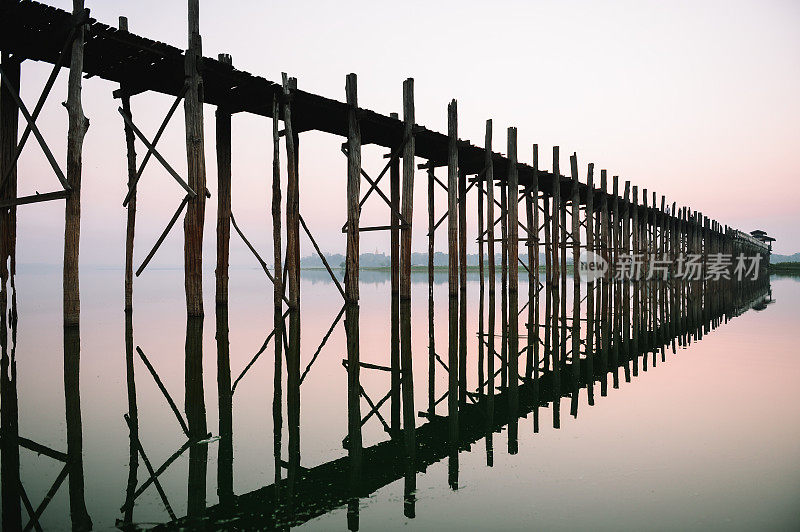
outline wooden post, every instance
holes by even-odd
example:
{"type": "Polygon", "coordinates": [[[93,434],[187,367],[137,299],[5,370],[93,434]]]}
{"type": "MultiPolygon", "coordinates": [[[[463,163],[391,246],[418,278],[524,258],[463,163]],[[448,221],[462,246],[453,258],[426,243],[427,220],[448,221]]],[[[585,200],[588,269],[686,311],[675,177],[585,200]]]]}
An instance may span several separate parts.
{"type": "Polygon", "coordinates": [[[360,391],[359,304],[359,213],[361,166],[361,137],[358,113],[357,90],[357,76],[352,72],[346,79],[346,96],[348,107],[348,127],[347,154],[348,158],[347,181],[347,244],[345,289],[346,297],[346,316],[345,320],[347,341],[348,405],[348,449],[352,467],[351,476],[356,479],[360,478],[360,470],[362,442],[361,434],[360,391]]]}
{"type": "Polygon", "coordinates": [[[458,289],[458,230],[457,207],[458,165],[457,101],[453,99],[448,106],[448,272],[449,318],[448,379],[448,416],[455,416],[455,423],[457,427],[458,409],[457,395],[459,370],[459,351],[458,338],[459,328],[457,311],[458,289]]]}
{"type": "Polygon", "coordinates": [[[507,132],[508,136],[508,206],[507,211],[508,243],[509,289],[508,306],[508,350],[509,374],[508,378],[509,392],[509,432],[508,449],[510,454],[517,454],[517,442],[519,399],[519,375],[518,362],[519,358],[518,303],[518,284],[519,280],[518,265],[519,256],[518,247],[518,189],[519,191],[517,160],[517,128],[509,127],[507,132]]]}
{"type": "Polygon", "coordinates": [[[428,183],[428,342],[429,340],[428,353],[429,357],[428,362],[428,413],[430,419],[434,415],[435,407],[435,373],[436,361],[434,325],[434,298],[433,294],[434,282],[434,253],[435,221],[434,198],[434,169],[432,165],[428,165],[427,171],[428,183]]]}
{"type": "MultiPolygon", "coordinates": [[[[414,408],[412,342],[411,329],[411,295],[410,284],[413,206],[415,142],[414,137],[415,119],[413,79],[409,78],[403,84],[404,137],[406,141],[403,152],[402,185],[402,216],[406,223],[401,231],[400,254],[400,292],[401,306],[400,310],[401,330],[401,381],[402,385],[404,442],[409,466],[412,472],[416,472],[416,443],[415,424],[416,412],[414,408]]],[[[415,485],[415,475],[406,475],[405,487],[412,492],[415,485]]]]}
{"type": "MultiPolygon", "coordinates": [[[[347,203],[347,215],[348,221],[347,238],[345,291],[347,303],[357,303],[359,298],[359,215],[361,156],[361,136],[358,118],[357,89],[357,75],[350,73],[346,79],[346,87],[348,110],[348,140],[347,203]]],[[[351,365],[349,371],[353,371],[356,366],[351,365]]]]}
{"type": "MultiPolygon", "coordinates": [[[[594,335],[595,300],[594,298],[595,284],[593,278],[589,277],[587,281],[586,312],[586,334],[585,347],[587,363],[587,387],[588,403],[590,406],[594,404],[594,371],[593,366],[595,350],[594,335]]],[[[589,162],[587,170],[587,185],[585,218],[586,224],[586,245],[587,253],[595,253],[594,224],[594,193],[593,174],[594,164],[589,162]]]]}
{"type": "MultiPolygon", "coordinates": [[[[632,342],[629,350],[633,358],[633,377],[638,376],[639,333],[640,321],[640,278],[641,272],[633,271],[633,281],[632,324],[632,342]]],[[[632,200],[631,204],[632,212],[631,220],[632,228],[632,261],[638,261],[641,257],[641,253],[639,239],[639,218],[638,195],[638,188],[635,184],[632,188],[632,200]]]]}
{"type": "MultiPolygon", "coordinates": [[[[9,347],[8,325],[15,329],[15,311],[13,295],[9,298],[8,280],[10,273],[12,290],[14,285],[16,229],[16,206],[0,209],[0,339],[2,351],[0,362],[0,425],[4,437],[0,440],[0,496],[2,504],[2,529],[7,530],[21,530],[23,526],[20,502],[20,471],[17,381],[16,376],[16,363],[13,359],[14,346],[9,347]],[[9,301],[13,310],[9,314],[9,301]]],[[[14,159],[18,138],[19,108],[4,85],[0,90],[0,176],[8,175],[0,200],[14,200],[17,195],[17,174],[14,159]]],[[[19,90],[20,84],[20,62],[3,50],[1,59],[4,75],[9,83],[19,90]]],[[[12,330],[12,343],[16,333],[12,330]]]]}
{"type": "MultiPolygon", "coordinates": [[[[487,376],[488,419],[493,415],[493,407],[495,384],[495,340],[496,319],[495,296],[496,288],[495,255],[494,179],[493,170],[492,143],[492,120],[488,118],[486,122],[485,137],[485,164],[484,177],[486,182],[487,202],[487,250],[489,290],[487,334],[487,376]]],[[[489,424],[487,439],[488,446],[493,427],[489,424]]]]}
{"type": "Polygon", "coordinates": [[[507,180],[505,182],[501,181],[499,185],[500,189],[501,231],[501,332],[500,366],[501,387],[507,390],[509,385],[508,372],[508,324],[509,320],[508,311],[508,269],[509,265],[508,242],[508,183],[507,180]]]}
{"type": "MultiPolygon", "coordinates": [[[[216,144],[218,183],[217,196],[218,201],[217,216],[217,256],[216,279],[216,303],[219,305],[228,303],[228,281],[230,226],[231,208],[231,113],[225,109],[218,107],[216,111],[216,144]]],[[[232,65],[231,56],[227,54],[219,54],[218,58],[222,63],[232,65]]]]}
{"type": "Polygon", "coordinates": [[[484,354],[485,350],[484,307],[485,285],[484,268],[484,184],[480,180],[476,183],[478,187],[477,200],[478,246],[479,292],[478,319],[478,359],[477,363],[478,373],[478,393],[483,396],[484,388],[484,354]]]}
{"type": "Polygon", "coordinates": [[[560,218],[559,214],[561,209],[560,188],[559,147],[553,146],[553,162],[552,209],[551,213],[552,225],[551,243],[552,263],[552,274],[550,279],[552,304],[552,339],[551,346],[553,379],[556,399],[553,404],[553,428],[560,428],[560,402],[558,398],[560,394],[560,371],[558,311],[559,307],[559,298],[558,285],[560,277],[558,248],[560,239],[560,218]]]}
{"type": "MultiPolygon", "coordinates": [[[[84,26],[77,27],[75,39],[72,43],[67,101],[66,105],[69,119],[67,143],[67,181],[71,191],[66,199],[63,279],[64,357],[65,406],[67,421],[67,451],[69,463],[69,481],[70,511],[73,529],[91,529],[91,520],[86,509],[84,497],[84,482],[82,452],[82,430],[79,389],[80,347],[79,245],[80,241],[80,214],[82,163],[82,145],[89,123],[83,112],[81,97],[81,83],[83,70],[84,26]]],[[[84,0],[73,0],[73,13],[77,14],[84,9],[84,0]]]]}
{"type": "MultiPolygon", "coordinates": [[[[136,192],[133,191],[127,206],[126,235],[125,270],[124,299],[124,307],[126,311],[132,309],[133,280],[133,256],[135,229],[136,207],[136,192]]],[[[126,144],[128,176],[128,188],[132,186],[135,181],[137,170],[136,162],[135,139],[133,131],[127,123],[123,121],[126,144]]],[[[121,101],[123,112],[131,117],[130,97],[125,91],[125,86],[121,85],[122,92],[121,101]]],[[[120,16],[119,21],[119,30],[128,32],[128,18],[120,16]]]]}
{"type": "Polygon", "coordinates": [[[289,304],[290,308],[286,359],[287,377],[287,411],[289,464],[287,479],[287,496],[293,500],[296,480],[299,469],[300,441],[300,388],[299,384],[300,372],[300,264],[299,229],[299,134],[295,132],[292,117],[292,96],[296,86],[296,80],[283,73],[283,115],[287,164],[286,235],[287,244],[286,249],[285,272],[287,279],[289,304]]]}
{"type": "MultiPolygon", "coordinates": [[[[572,206],[571,221],[572,254],[573,266],[573,307],[571,337],[571,361],[574,379],[578,379],[580,375],[580,301],[581,303],[579,270],[580,256],[580,205],[577,156],[574,152],[570,159],[572,193],[571,202],[572,206]]],[[[577,406],[577,397],[580,389],[576,386],[574,391],[573,403],[577,406]]]]}
{"type": "Polygon", "coordinates": [[[466,276],[467,272],[466,249],[466,202],[466,172],[459,167],[458,178],[458,256],[459,272],[459,363],[458,367],[459,373],[459,405],[466,406],[467,352],[467,319],[466,315],[467,307],[467,289],[466,276]]]}
{"type": "MultiPolygon", "coordinates": [[[[282,262],[281,213],[281,199],[280,140],[279,121],[281,104],[279,95],[273,92],[272,107],[272,129],[273,151],[272,180],[272,194],[271,213],[272,217],[274,274],[273,289],[274,364],[273,385],[273,454],[275,458],[275,478],[277,487],[281,478],[282,470],[280,463],[281,457],[281,445],[283,408],[282,403],[282,368],[283,358],[282,351],[284,334],[283,301],[284,296],[282,262]]],[[[276,487],[276,499],[279,494],[276,487]]]]}
{"type": "Polygon", "coordinates": [[[204,150],[203,115],[203,81],[198,67],[202,57],[202,49],[199,28],[199,0],[189,0],[188,5],[189,48],[186,53],[185,64],[185,71],[188,87],[184,100],[188,183],[191,189],[197,194],[189,200],[184,221],[185,244],[184,251],[185,273],[185,285],[187,312],[189,316],[203,316],[202,279],[202,253],[206,182],[204,150]]]}
{"type": "MultiPolygon", "coordinates": [[[[526,369],[526,380],[533,380],[534,396],[536,397],[538,382],[539,328],[538,319],[539,309],[538,286],[538,252],[539,248],[538,241],[539,215],[538,210],[538,144],[533,144],[533,182],[525,189],[526,211],[526,221],[529,232],[527,243],[528,265],[528,308],[526,334],[526,348],[527,352],[526,369]]],[[[538,409],[534,409],[534,424],[538,426],[538,409]]]]}
{"type": "MultiPolygon", "coordinates": [[[[390,267],[391,289],[391,321],[390,344],[391,386],[391,413],[390,417],[392,436],[396,438],[400,435],[401,421],[401,405],[400,400],[401,394],[400,347],[399,282],[400,208],[400,171],[399,158],[390,159],[390,198],[391,208],[390,223],[391,227],[390,238],[390,267]]],[[[429,211],[431,206],[432,194],[432,179],[429,179],[429,211]]],[[[429,299],[432,298],[432,280],[429,280],[429,299]]],[[[399,119],[399,114],[391,113],[391,118],[399,119]]],[[[432,234],[429,238],[429,247],[433,245],[432,234]]],[[[433,215],[431,210],[429,217],[433,215]]]]}

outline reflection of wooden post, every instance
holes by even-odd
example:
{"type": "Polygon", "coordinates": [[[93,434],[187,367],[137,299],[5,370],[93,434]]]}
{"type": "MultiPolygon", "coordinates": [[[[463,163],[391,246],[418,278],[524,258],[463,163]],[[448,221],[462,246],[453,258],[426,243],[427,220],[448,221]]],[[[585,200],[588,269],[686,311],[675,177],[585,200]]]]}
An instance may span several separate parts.
{"type": "Polygon", "coordinates": [[[509,306],[508,313],[509,321],[508,325],[509,389],[509,434],[508,449],[510,454],[516,454],[518,443],[517,438],[518,424],[519,394],[518,390],[519,376],[518,362],[519,358],[518,303],[518,284],[519,280],[518,263],[519,258],[518,245],[518,208],[519,202],[517,197],[519,188],[518,179],[517,156],[517,129],[511,126],[508,130],[508,206],[506,215],[508,231],[508,239],[509,293],[508,302],[509,306]]]}
{"type": "MultiPolygon", "coordinates": [[[[225,109],[218,107],[216,111],[216,144],[218,183],[217,192],[218,205],[217,212],[217,255],[216,278],[216,304],[228,304],[228,275],[231,205],[231,113],[225,109]]],[[[219,61],[228,65],[232,64],[231,56],[226,54],[219,54],[219,61]]]]}
{"type": "MultiPolygon", "coordinates": [[[[202,353],[203,331],[203,316],[191,316],[187,318],[186,339],[185,392],[185,409],[190,439],[198,441],[207,437],[207,428],[206,411],[204,397],[202,353]]],[[[206,508],[206,497],[207,465],[208,445],[192,445],[189,450],[189,461],[187,515],[192,519],[199,519],[203,514],[206,508]]]]}
{"type": "Polygon", "coordinates": [[[185,270],[185,285],[187,312],[190,316],[203,316],[202,283],[202,253],[206,182],[204,150],[203,115],[203,83],[199,68],[202,57],[201,37],[199,31],[199,0],[189,0],[189,47],[186,53],[185,64],[185,72],[187,79],[188,89],[184,99],[188,184],[196,194],[188,203],[184,222],[185,244],[184,252],[185,270]]]}
{"type": "Polygon", "coordinates": [[[222,506],[229,506],[233,501],[233,409],[231,385],[228,310],[227,305],[216,305],[217,375],[219,422],[219,434],[220,438],[217,465],[217,479],[218,487],[217,492],[222,506]]]}

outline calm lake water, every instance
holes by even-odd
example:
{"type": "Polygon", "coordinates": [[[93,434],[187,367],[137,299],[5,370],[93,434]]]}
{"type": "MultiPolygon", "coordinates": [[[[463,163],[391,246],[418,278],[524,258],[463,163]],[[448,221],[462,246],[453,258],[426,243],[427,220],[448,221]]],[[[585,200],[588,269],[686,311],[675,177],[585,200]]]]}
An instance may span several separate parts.
{"type": "MultiPolygon", "coordinates": [[[[356,508],[360,530],[643,530],[779,530],[800,528],[800,359],[795,328],[800,324],[800,283],[797,278],[773,277],[770,281],[773,302],[760,310],[748,310],[673,354],[671,350],[627,383],[620,369],[618,390],[609,381],[607,397],[596,387],[593,407],[588,404],[586,389],[579,391],[577,416],[570,415],[570,397],[562,397],[560,429],[552,429],[552,404],[539,409],[540,431],[534,434],[532,414],[519,419],[517,453],[510,453],[507,429],[493,434],[492,466],[487,466],[487,442],[481,439],[416,475],[413,512],[408,510],[403,476],[360,497],[356,508]],[[457,467],[457,487],[453,482],[453,466],[457,467]]],[[[124,516],[131,444],[124,414],[129,413],[122,270],[84,270],[81,288],[81,405],[86,507],[96,530],[113,529],[124,516]]],[[[19,322],[16,353],[19,435],[59,451],[66,451],[66,436],[60,268],[21,266],[17,276],[19,322]]],[[[152,270],[136,280],[133,320],[133,344],[141,348],[182,413],[184,409],[184,357],[186,326],[182,270],[152,270]]],[[[308,469],[348,455],[341,441],[348,434],[346,341],[343,319],[333,332],[300,386],[300,466],[308,469]]],[[[236,386],[232,401],[233,492],[240,496],[275,482],[273,408],[274,353],[272,343],[236,386]]],[[[272,329],[272,288],[260,270],[232,269],[230,284],[229,327],[231,382],[239,376],[272,329]]],[[[139,441],[156,469],[187,441],[181,426],[140,356],[133,354],[139,441]]],[[[390,288],[388,272],[361,272],[360,360],[378,365],[390,365],[389,314],[390,288]]],[[[301,287],[302,306],[301,371],[305,369],[342,305],[340,294],[325,272],[303,271],[301,287]]],[[[203,444],[208,450],[205,480],[187,487],[190,453],[184,453],[157,478],[176,517],[187,515],[188,491],[205,490],[205,505],[219,503],[220,439],[203,444]]],[[[428,274],[413,274],[412,338],[416,411],[428,408],[428,274]]],[[[206,314],[203,332],[203,386],[208,432],[219,437],[218,371],[212,272],[205,273],[206,314]]],[[[64,466],[60,461],[20,448],[20,479],[29,500],[37,508],[64,466]]],[[[468,388],[478,386],[478,276],[468,275],[468,388]]],[[[153,484],[136,499],[131,522],[145,528],[172,520],[153,484]]],[[[448,309],[446,274],[437,274],[435,289],[435,350],[447,361],[448,309]]],[[[68,488],[65,481],[39,519],[44,530],[70,528],[68,488]]],[[[298,526],[304,530],[347,530],[349,505],[343,504],[298,526]]],[[[390,389],[390,372],[361,368],[361,385],[374,402],[390,389]]],[[[375,415],[362,426],[364,449],[389,438],[375,415]]],[[[435,381],[437,399],[448,389],[447,374],[437,361],[435,381]]],[[[288,422],[284,402],[281,429],[283,458],[287,461],[288,422]]],[[[140,486],[150,475],[140,459],[136,479],[140,486]]],[[[447,416],[447,400],[437,405],[437,414],[447,416]]],[[[389,420],[389,403],[380,410],[389,420]]],[[[528,292],[521,276],[520,295],[528,292]]],[[[362,400],[361,416],[370,409],[362,400]]],[[[428,420],[417,417],[418,427],[428,420]]]]}

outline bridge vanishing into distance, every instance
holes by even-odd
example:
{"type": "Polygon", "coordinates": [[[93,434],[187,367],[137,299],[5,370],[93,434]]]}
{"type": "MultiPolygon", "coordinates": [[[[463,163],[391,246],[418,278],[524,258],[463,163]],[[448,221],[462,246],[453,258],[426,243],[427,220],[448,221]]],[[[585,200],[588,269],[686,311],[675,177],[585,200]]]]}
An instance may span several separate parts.
{"type": "MultiPolygon", "coordinates": [[[[189,46],[183,50],[130,33],[124,17],[115,28],[96,21],[78,0],[71,13],[32,1],[1,0],[2,91],[0,101],[0,264],[4,365],[13,364],[16,321],[15,279],[16,207],[44,201],[65,201],[64,278],[64,369],[67,404],[67,451],[45,450],[65,464],[54,490],[68,478],[73,527],[92,527],[84,501],[79,384],[80,334],[79,260],[82,144],[89,125],[81,106],[81,83],[94,77],[118,83],[117,98],[127,148],[126,243],[125,299],[126,321],[131,322],[133,281],[146,267],[183,214],[187,314],[185,404],[181,413],[142,350],[126,334],[132,471],[140,456],[150,475],[142,484],[133,476],[119,526],[133,526],[134,501],[147,488],[158,489],[173,526],[200,521],[245,527],[288,527],[347,503],[350,529],[358,528],[358,499],[395,480],[405,478],[405,514],[414,516],[415,474],[448,456],[452,484],[457,486],[458,452],[481,438],[487,439],[487,459],[491,461],[492,433],[508,425],[510,453],[515,451],[518,420],[531,412],[538,431],[538,409],[552,403],[553,427],[559,427],[559,397],[569,397],[575,416],[581,388],[592,405],[596,382],[605,395],[609,377],[617,388],[621,369],[627,381],[669,346],[686,345],[745,308],[760,305],[768,290],[768,280],[735,279],[735,263],[719,264],[719,256],[759,257],[761,268],[769,262],[770,242],[730,227],[600,169],[598,179],[592,162],[581,172],[575,152],[562,173],[559,147],[553,148],[551,169],[545,170],[535,143],[530,164],[519,161],[516,128],[507,129],[505,156],[493,151],[493,128],[489,119],[483,147],[458,139],[457,101],[448,104],[448,133],[433,132],[415,122],[413,78],[402,83],[402,114],[382,115],[358,106],[356,74],[347,75],[344,102],[299,90],[296,79],[284,75],[280,84],[233,68],[231,56],[203,57],[199,25],[199,0],[188,0],[189,46]],[[228,266],[231,226],[251,251],[274,287],[274,329],[245,371],[271,346],[276,366],[274,414],[280,427],[284,386],[287,406],[288,460],[283,460],[280,432],[276,430],[275,483],[249,494],[234,495],[232,471],[220,471],[219,505],[206,505],[207,445],[218,441],[221,467],[232,464],[232,394],[227,326],[228,266]],[[300,466],[300,384],[343,316],[347,340],[348,422],[345,457],[309,469],[300,466]],[[314,130],[342,137],[347,166],[345,186],[347,251],[343,282],[327,262],[301,213],[299,155],[301,133],[314,130]],[[232,215],[231,120],[241,112],[272,119],[272,266],[258,253],[232,215]],[[228,369],[220,384],[220,435],[212,437],[207,428],[202,372],[203,297],[202,252],[206,201],[211,197],[205,172],[203,117],[205,104],[216,107],[217,210],[215,307],[219,366],[228,369]],[[388,232],[391,252],[391,300],[386,365],[362,362],[359,341],[359,234],[366,231],[388,232]],[[305,370],[301,373],[300,229],[319,255],[342,299],[342,308],[305,370]],[[159,385],[188,439],[175,455],[156,469],[138,438],[133,365],[135,351],[159,385]],[[133,259],[138,181],[148,163],[162,165],[185,193],[169,223],[137,269],[133,259]],[[411,262],[414,184],[421,169],[427,186],[429,347],[426,353],[411,352],[411,262]],[[65,171],[35,122],[62,67],[69,70],[66,106],[69,120],[65,171]],[[478,236],[480,282],[477,387],[467,386],[467,239],[470,232],[478,236]],[[436,230],[446,223],[448,246],[448,343],[445,356],[434,346],[433,253],[436,230]],[[59,184],[53,192],[17,197],[17,159],[32,139],[41,146],[59,184]],[[157,478],[186,450],[190,454],[187,517],[176,516],[157,478]],[[158,140],[182,103],[186,128],[187,175],[181,176],[159,151],[158,140]],[[176,98],[153,136],[139,130],[130,100],[148,90],[176,98]],[[610,271],[582,284],[572,265],[587,264],[586,254],[607,265],[623,264],[627,257],[641,257],[643,278],[615,278],[610,271]],[[21,100],[20,71],[25,61],[50,62],[53,70],[32,110],[21,100]],[[414,410],[413,362],[426,354],[430,378],[427,410],[414,410]],[[390,372],[392,386],[379,401],[368,396],[359,383],[362,370],[390,372]],[[387,148],[387,164],[373,177],[361,165],[361,147],[370,144],[387,148]],[[369,198],[387,205],[387,226],[361,226],[360,209],[369,198]],[[381,423],[390,439],[369,448],[362,445],[361,427],[370,420],[381,423]],[[685,256],[693,256],[705,274],[716,263],[719,275],[681,278],[685,256]],[[438,366],[448,375],[448,390],[437,399],[432,380],[438,366]],[[433,197],[441,189],[447,196],[447,211],[436,216],[433,197]],[[478,219],[468,222],[465,207],[475,199],[478,219]],[[520,293],[520,276],[527,277],[527,293],[520,293]],[[447,415],[437,414],[437,405],[446,400],[447,415]],[[137,141],[146,149],[143,158],[136,154],[137,141]],[[281,153],[286,159],[286,175],[281,175],[281,153]]],[[[34,528],[49,499],[34,509],[19,479],[19,448],[45,449],[19,435],[14,417],[17,383],[3,374],[3,527],[22,528],[22,506],[34,528]]]]}

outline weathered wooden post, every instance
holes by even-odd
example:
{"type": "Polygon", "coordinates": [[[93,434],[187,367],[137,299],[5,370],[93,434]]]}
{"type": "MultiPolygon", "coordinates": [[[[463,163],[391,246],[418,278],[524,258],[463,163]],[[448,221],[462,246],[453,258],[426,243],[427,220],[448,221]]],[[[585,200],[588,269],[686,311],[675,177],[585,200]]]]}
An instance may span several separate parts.
{"type": "MultiPolygon", "coordinates": [[[[218,202],[217,215],[217,263],[215,275],[216,279],[216,303],[219,305],[228,303],[228,283],[231,199],[231,115],[229,111],[219,106],[216,111],[216,145],[218,184],[217,195],[218,202]]],[[[218,58],[222,63],[232,65],[232,59],[229,54],[219,54],[218,58]]]]}
{"type": "Polygon", "coordinates": [[[458,273],[458,222],[457,205],[458,167],[459,160],[458,153],[457,104],[456,100],[452,100],[448,106],[448,254],[449,336],[448,355],[448,415],[456,426],[458,425],[458,403],[459,349],[458,340],[459,330],[457,301],[459,296],[458,273]]]}
{"type": "Polygon", "coordinates": [[[553,418],[553,428],[560,428],[560,368],[561,360],[559,354],[559,292],[558,285],[560,277],[559,256],[558,252],[560,237],[560,213],[561,207],[560,193],[559,147],[554,145],[552,169],[553,176],[552,193],[552,228],[551,243],[552,263],[552,275],[550,280],[552,303],[552,341],[551,346],[554,389],[553,418]]]}
{"type": "Polygon", "coordinates": [[[539,326],[539,319],[540,303],[538,286],[539,264],[539,213],[538,198],[539,194],[538,177],[538,145],[534,143],[532,164],[533,170],[532,182],[525,192],[526,208],[526,220],[529,233],[527,242],[528,264],[528,312],[527,316],[526,339],[527,358],[526,365],[526,380],[532,381],[534,402],[533,419],[535,432],[538,431],[538,417],[539,339],[540,335],[539,326]]]}
{"type": "MultiPolygon", "coordinates": [[[[415,472],[416,448],[415,419],[413,383],[413,363],[411,337],[411,292],[410,285],[413,206],[415,141],[414,137],[415,119],[413,79],[409,78],[403,84],[404,137],[406,141],[403,151],[402,186],[402,216],[406,223],[401,231],[400,254],[400,292],[401,306],[400,310],[401,332],[401,374],[403,406],[403,426],[405,447],[409,465],[415,472]]],[[[413,491],[415,486],[415,475],[406,475],[406,489],[413,491]]]]}
{"type": "MultiPolygon", "coordinates": [[[[391,313],[390,350],[391,378],[391,412],[390,417],[392,436],[396,438],[400,435],[401,419],[400,385],[401,381],[400,362],[400,324],[399,285],[400,221],[399,215],[400,209],[400,167],[398,157],[393,157],[390,161],[390,198],[391,208],[390,223],[391,227],[390,240],[391,313]]],[[[432,179],[429,179],[429,196],[432,196],[432,179]]],[[[432,299],[432,281],[429,287],[429,299],[432,299]]],[[[399,114],[391,113],[391,118],[399,119],[399,114]]],[[[433,244],[432,233],[429,238],[429,247],[433,244]]],[[[431,205],[432,197],[429,197],[429,208],[431,205]]],[[[433,216],[431,211],[428,216],[433,216]]]]}
{"type": "MultiPolygon", "coordinates": [[[[126,232],[125,273],[124,296],[124,310],[132,310],[133,278],[133,256],[135,229],[136,207],[136,193],[134,189],[131,194],[127,207],[126,232]]],[[[128,189],[134,184],[137,172],[136,161],[135,140],[132,128],[124,121],[124,131],[126,143],[128,178],[128,189]]],[[[125,92],[125,86],[121,84],[121,103],[123,112],[132,117],[130,96],[125,92]]],[[[128,18],[120,16],[119,21],[119,30],[128,32],[128,18]]]]}
{"type": "Polygon", "coordinates": [[[519,259],[518,244],[519,240],[518,227],[518,193],[519,187],[517,161],[517,128],[509,127],[507,132],[508,138],[508,159],[509,163],[507,179],[509,200],[507,212],[509,281],[508,312],[509,319],[508,326],[508,348],[509,374],[508,378],[509,394],[509,431],[508,450],[510,454],[517,454],[518,411],[519,407],[519,373],[518,364],[519,356],[518,305],[519,291],[518,286],[519,280],[518,263],[519,259]]]}
{"type": "Polygon", "coordinates": [[[467,235],[466,206],[467,202],[466,193],[466,172],[459,167],[458,178],[458,248],[459,280],[459,363],[458,367],[459,373],[458,377],[459,381],[458,397],[460,406],[466,405],[467,382],[467,284],[466,280],[467,270],[466,249],[467,235]]]}
{"type": "MultiPolygon", "coordinates": [[[[594,371],[593,366],[595,345],[594,344],[595,302],[594,295],[595,287],[594,278],[590,275],[587,280],[586,313],[587,330],[586,334],[585,347],[587,362],[587,387],[588,403],[591,407],[594,403],[594,371]]],[[[594,224],[594,193],[593,174],[594,164],[589,162],[587,170],[587,185],[585,218],[586,224],[586,245],[587,253],[595,253],[594,224]]]]}
{"type": "MultiPolygon", "coordinates": [[[[571,201],[572,205],[571,220],[571,229],[573,272],[573,306],[571,336],[571,360],[573,376],[577,381],[580,375],[580,308],[581,298],[579,268],[580,258],[580,207],[579,184],[577,156],[574,152],[570,158],[571,180],[571,201]]],[[[577,401],[579,390],[575,389],[573,400],[577,401]]]]}
{"type": "MultiPolygon", "coordinates": [[[[486,120],[485,138],[485,147],[484,151],[485,161],[484,177],[486,182],[487,202],[487,251],[489,286],[487,349],[487,419],[491,420],[493,416],[495,381],[495,347],[496,311],[496,296],[495,250],[494,185],[492,146],[492,120],[486,120]]],[[[488,423],[487,436],[487,453],[489,453],[490,444],[493,427],[488,423]]],[[[488,454],[487,460],[491,460],[491,454],[488,454]]]]}
{"type": "MultiPolygon", "coordinates": [[[[18,439],[19,434],[16,362],[13,358],[13,349],[8,346],[8,320],[14,328],[13,322],[15,309],[11,298],[12,313],[9,313],[9,274],[13,291],[15,270],[16,220],[16,205],[0,209],[0,339],[2,351],[0,362],[0,425],[4,436],[0,441],[0,498],[2,502],[2,528],[6,530],[19,530],[23,528],[19,494],[20,488],[20,463],[18,439]]],[[[0,196],[2,200],[14,200],[17,195],[17,173],[14,159],[18,138],[19,108],[7,88],[3,85],[0,89],[0,176],[7,176],[0,196]]],[[[6,81],[19,91],[20,83],[20,62],[3,50],[1,62],[6,81]]]]}
{"type": "Polygon", "coordinates": [[[271,216],[272,214],[274,275],[273,290],[274,361],[273,386],[273,453],[275,460],[276,500],[279,495],[277,491],[282,474],[281,459],[282,418],[283,414],[282,397],[282,371],[283,357],[282,353],[284,333],[283,302],[284,297],[282,263],[281,212],[281,198],[280,141],[279,120],[281,104],[279,94],[273,92],[272,103],[272,138],[273,142],[272,191],[271,216]]]}
{"type": "MultiPolygon", "coordinates": [[[[632,330],[632,341],[630,351],[633,357],[633,377],[638,376],[639,335],[640,319],[640,272],[634,268],[633,275],[632,330]]],[[[638,188],[635,184],[632,188],[632,200],[631,207],[632,211],[631,220],[633,234],[632,235],[632,261],[638,261],[640,258],[640,241],[638,195],[638,188]]]]}
{"type": "Polygon", "coordinates": [[[184,98],[188,184],[196,194],[188,203],[186,216],[184,220],[185,245],[184,250],[185,274],[185,285],[187,312],[189,316],[203,316],[202,279],[202,251],[205,208],[206,174],[205,168],[203,118],[203,82],[199,67],[202,57],[202,48],[199,27],[199,0],[188,0],[189,44],[185,58],[185,71],[188,89],[184,98]]]}
{"type": "Polygon", "coordinates": [[[435,371],[436,361],[434,325],[434,297],[433,293],[434,283],[434,246],[435,240],[434,179],[434,168],[430,163],[427,168],[428,186],[428,343],[428,413],[430,418],[434,415],[435,405],[435,371]]]}
{"type": "MultiPolygon", "coordinates": [[[[73,529],[90,529],[92,525],[85,505],[84,494],[84,479],[82,453],[82,429],[79,388],[80,356],[80,332],[79,260],[82,160],[83,141],[90,123],[84,115],[81,101],[84,41],[84,26],[76,29],[76,36],[71,48],[70,67],[66,107],[68,114],[67,159],[67,181],[71,191],[66,199],[63,277],[64,357],[65,404],[67,431],[67,450],[69,465],[69,479],[70,512],[73,529]]],[[[84,0],[73,0],[73,14],[77,14],[84,10],[84,0]]]]}
{"type": "MultiPolygon", "coordinates": [[[[359,313],[359,214],[361,159],[361,135],[358,114],[357,91],[357,76],[351,72],[346,79],[346,95],[348,107],[347,173],[347,238],[345,283],[346,305],[346,317],[348,392],[348,450],[353,466],[359,465],[362,445],[361,436],[360,392],[359,313]]],[[[355,468],[351,472],[352,478],[360,478],[360,472],[355,468]]]]}

